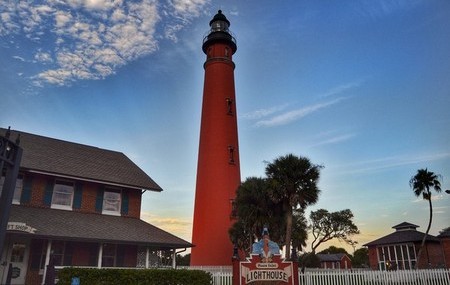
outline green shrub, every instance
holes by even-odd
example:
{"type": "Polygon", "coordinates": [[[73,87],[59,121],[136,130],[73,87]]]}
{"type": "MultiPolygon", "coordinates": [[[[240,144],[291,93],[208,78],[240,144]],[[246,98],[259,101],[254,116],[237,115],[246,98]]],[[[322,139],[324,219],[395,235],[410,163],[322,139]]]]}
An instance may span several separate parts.
{"type": "Polygon", "coordinates": [[[58,272],[59,285],[71,285],[72,278],[76,277],[80,278],[80,285],[164,285],[208,285],[212,284],[212,277],[210,273],[201,270],[173,269],[103,269],[81,268],[75,268],[67,267],[58,272]]]}

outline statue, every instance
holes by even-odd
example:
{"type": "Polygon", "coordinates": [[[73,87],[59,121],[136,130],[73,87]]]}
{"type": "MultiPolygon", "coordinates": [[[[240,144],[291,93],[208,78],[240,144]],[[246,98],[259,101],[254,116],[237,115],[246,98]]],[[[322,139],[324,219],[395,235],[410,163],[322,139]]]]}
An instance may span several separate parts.
{"type": "Polygon", "coordinates": [[[252,254],[258,254],[261,258],[261,262],[268,263],[272,262],[272,256],[275,254],[280,254],[280,250],[278,244],[270,240],[267,226],[264,226],[264,228],[262,234],[262,238],[257,242],[253,243],[252,250],[252,254]]]}

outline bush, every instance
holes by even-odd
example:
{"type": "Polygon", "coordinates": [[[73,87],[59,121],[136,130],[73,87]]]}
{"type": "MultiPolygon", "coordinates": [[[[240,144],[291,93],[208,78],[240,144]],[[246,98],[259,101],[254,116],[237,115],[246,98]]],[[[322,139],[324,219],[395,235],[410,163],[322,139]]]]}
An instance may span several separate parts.
{"type": "Polygon", "coordinates": [[[81,268],[74,268],[69,267],[61,269],[58,273],[58,285],[71,285],[72,278],[76,277],[80,278],[80,285],[158,285],[210,285],[212,281],[212,277],[210,273],[201,270],[173,269],[103,269],[81,268]]]}

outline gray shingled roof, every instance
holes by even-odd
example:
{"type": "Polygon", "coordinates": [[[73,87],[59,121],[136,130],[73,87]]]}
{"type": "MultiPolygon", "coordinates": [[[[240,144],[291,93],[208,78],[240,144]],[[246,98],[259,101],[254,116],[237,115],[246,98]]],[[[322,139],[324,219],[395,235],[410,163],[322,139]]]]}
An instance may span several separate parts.
{"type": "Polygon", "coordinates": [[[23,223],[37,230],[31,236],[38,238],[47,238],[65,240],[74,240],[90,242],[97,242],[131,244],[136,244],[165,249],[188,248],[194,245],[167,232],[160,229],[139,219],[126,217],[121,217],[89,213],[29,207],[25,207],[16,205],[12,205],[9,222],[18,222],[23,223]]]}
{"type": "MultiPolygon", "coordinates": [[[[372,246],[381,245],[396,244],[414,242],[421,242],[425,234],[416,230],[415,229],[416,225],[411,224],[407,223],[403,223],[393,227],[398,229],[397,231],[373,241],[363,245],[366,246],[372,246]],[[404,226],[413,226],[408,229],[404,226]]],[[[439,239],[432,235],[427,234],[426,242],[439,242],[439,239]]]]}
{"type": "Polygon", "coordinates": [[[318,257],[320,261],[325,262],[338,262],[342,260],[342,258],[347,254],[342,253],[338,253],[336,254],[317,254],[317,258],[318,257]]]}
{"type": "MultiPolygon", "coordinates": [[[[11,130],[11,140],[15,141],[16,137],[20,132],[20,145],[23,149],[21,165],[22,170],[36,171],[57,176],[67,176],[80,179],[97,181],[103,183],[111,183],[134,188],[157,191],[162,191],[161,187],[156,183],[142,170],[126,156],[123,153],[80,144],[56,139],[32,134],[24,132],[11,130]]],[[[7,130],[0,127],[0,135],[4,136],[7,130]]]]}

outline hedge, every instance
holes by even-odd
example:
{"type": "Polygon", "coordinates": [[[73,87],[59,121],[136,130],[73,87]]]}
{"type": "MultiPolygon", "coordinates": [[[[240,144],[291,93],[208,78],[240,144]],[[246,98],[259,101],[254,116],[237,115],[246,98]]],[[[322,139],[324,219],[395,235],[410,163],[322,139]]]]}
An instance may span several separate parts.
{"type": "Polygon", "coordinates": [[[78,268],[66,267],[58,271],[58,285],[71,285],[72,277],[78,277],[80,280],[80,285],[165,285],[208,285],[212,284],[212,277],[210,273],[201,270],[173,269],[106,269],[78,268]]]}

